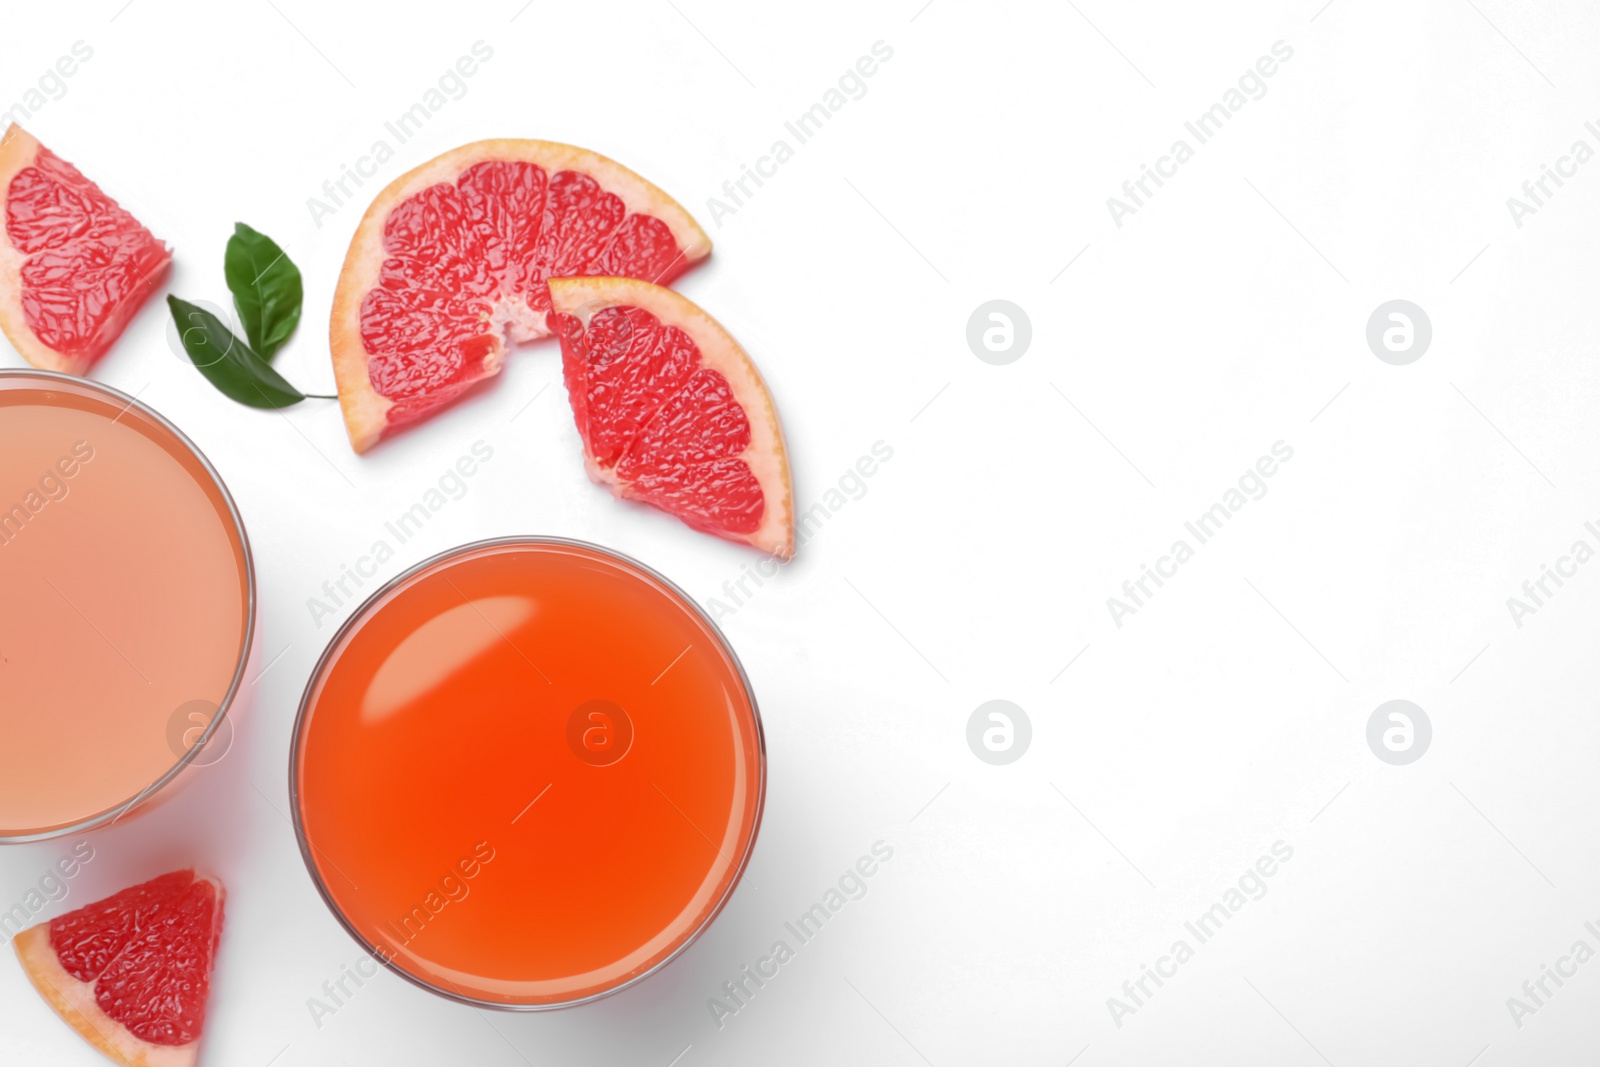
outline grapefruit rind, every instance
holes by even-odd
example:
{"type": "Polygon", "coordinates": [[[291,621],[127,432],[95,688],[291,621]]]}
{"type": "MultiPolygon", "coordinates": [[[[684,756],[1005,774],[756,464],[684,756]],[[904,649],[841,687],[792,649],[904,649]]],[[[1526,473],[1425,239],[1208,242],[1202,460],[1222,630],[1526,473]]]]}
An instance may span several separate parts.
{"type": "MultiPolygon", "coordinates": [[[[51,924],[47,921],[26,929],[13,938],[13,947],[27,977],[49,1006],[82,1038],[111,1060],[127,1067],[192,1067],[196,1063],[200,1041],[196,1040],[180,1046],[158,1045],[140,1039],[102,1010],[97,1002],[94,982],[81,981],[65,970],[51,941],[51,924]]],[[[214,886],[217,908],[221,908],[225,894],[221,881],[197,874],[197,880],[209,881],[214,886]]]]}
{"type": "MultiPolygon", "coordinates": [[[[637,279],[616,277],[549,278],[552,313],[573,316],[587,328],[592,315],[609,306],[630,306],[645,310],[666,326],[677,326],[693,340],[701,353],[701,366],[722,373],[751,426],[751,441],[741,456],[763,489],[765,504],[760,527],[748,535],[722,534],[730,539],[746,542],[783,560],[791,559],[794,551],[792,488],[788,460],[776,406],[758,368],[728,331],[701,308],[672,290],[637,279]]],[[[585,453],[585,465],[590,478],[620,498],[632,499],[629,486],[610,469],[599,466],[585,453]]]]}
{"type": "MultiPolygon", "coordinates": [[[[28,323],[22,307],[20,277],[26,257],[11,243],[5,224],[4,211],[5,196],[17,174],[34,163],[42,146],[39,141],[14,122],[0,138],[0,329],[22,357],[36,368],[81,376],[97,358],[99,353],[75,358],[52,349],[41,341],[28,323]]],[[[170,250],[162,267],[144,280],[145,296],[138,299],[140,304],[159,286],[170,263],[170,250]]],[[[137,308],[129,312],[130,319],[137,308]]]]}
{"type": "MultiPolygon", "coordinates": [[[[477,141],[448,151],[395,179],[378,194],[358,224],[337,283],[330,322],[330,348],[342,412],[354,451],[362,454],[375,444],[388,426],[388,411],[396,402],[377,392],[370,381],[367,352],[360,333],[363,298],[378,284],[385,256],[383,242],[386,222],[394,209],[416,194],[439,183],[454,183],[467,169],[482,162],[517,161],[537,164],[549,174],[564,170],[585,173],[622,200],[628,214],[653,215],[667,226],[680,250],[680,270],[705,258],[711,251],[711,239],[677,201],[640,175],[603,155],[582,148],[543,140],[503,138],[477,141]]],[[[507,351],[503,341],[484,360],[485,378],[497,372],[507,351]]]]}

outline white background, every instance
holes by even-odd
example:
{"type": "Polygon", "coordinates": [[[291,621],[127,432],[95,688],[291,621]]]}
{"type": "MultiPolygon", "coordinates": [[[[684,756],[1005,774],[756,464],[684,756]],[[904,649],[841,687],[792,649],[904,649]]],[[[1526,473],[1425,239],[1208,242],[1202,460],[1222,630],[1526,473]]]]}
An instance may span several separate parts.
{"type": "MultiPolygon", "coordinates": [[[[1600,161],[1588,164],[1518,229],[1505,203],[1600,118],[1595,56],[1600,14],[1577,0],[996,4],[943,0],[771,6],[688,0],[353,5],[100,0],[88,5],[11,4],[0,40],[0,105],[10,106],[78,39],[95,54],[27,126],[133,210],[177,251],[170,291],[223,304],[222,247],[236,219],[277,237],[306,275],[306,317],[277,365],[304,390],[331,389],[324,325],[346,243],[374,188],[444,149],[485,136],[542,137],[612,154],[677,196],[713,234],[714,258],[679,284],[746,343],[783,412],[801,507],[810,507],[880,439],[895,453],[775,581],[723,622],[762,702],[771,790],[749,878],[704,939],[641,987],[585,1008],[530,1016],[473,1012],[382,974],[318,1027],[307,1002],[359,954],[311,888],[285,815],[289,728],[303,684],[335,621],[314,625],[306,603],[479,438],[495,457],[385,569],[385,576],[450,545],[512,532],[576,535],[637,556],[706,601],[759,557],[611,499],[586,481],[551,345],[517,353],[500,379],[420,428],[357,458],[331,401],[265,414],[228,403],[171,352],[154,302],[92,374],[173,417],[221,469],[249,526],[260,584],[259,639],[231,753],[154,811],[90,838],[97,853],[53,914],[184,863],[217,870],[231,891],[203,1055],[210,1064],[821,1064],[1558,1064],[1594,1057],[1600,962],[1588,963],[1518,1028],[1505,1002],[1600,920],[1596,774],[1597,563],[1516,627],[1505,604],[1600,517],[1595,231],[1600,228],[1600,161]],[[880,838],[895,856],[746,1008],[718,1029],[705,1003],[880,838]],[[315,226],[305,204],[481,38],[494,56],[350,205],[315,226]],[[1106,602],[1280,439],[1295,456],[1143,609],[1114,626],[1106,602]],[[1294,58],[1139,212],[1115,226],[1105,203],[1281,39],[1294,58]],[[1280,839],[1294,858],[1144,1006],[1116,1026],[1107,1004],[1280,839]],[[894,56],[758,193],[716,227],[706,204],[881,39],[894,56]],[[1368,715],[1393,697],[1417,701],[1433,720],[1433,746],[1409,767],[1381,763],[1364,740],[1368,715]],[[1421,304],[1433,322],[1432,347],[1409,367],[1379,362],[1363,336],[1372,309],[1395,297],[1421,304]],[[989,767],[966,747],[967,716],[994,697],[1026,709],[1034,741],[1018,763],[989,767]],[[998,297],[1027,309],[1033,344],[1010,366],[981,363],[964,340],[972,309],[998,297]]],[[[0,1063],[99,1063],[0,959],[0,1063]]],[[[0,851],[0,909],[20,899],[70,841],[0,851]]]]}

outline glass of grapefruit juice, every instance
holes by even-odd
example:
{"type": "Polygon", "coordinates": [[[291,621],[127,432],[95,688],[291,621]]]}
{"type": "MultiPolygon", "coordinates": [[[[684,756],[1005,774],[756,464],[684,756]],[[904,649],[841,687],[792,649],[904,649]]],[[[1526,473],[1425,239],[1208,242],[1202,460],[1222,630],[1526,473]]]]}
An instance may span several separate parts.
{"type": "Polygon", "coordinates": [[[44,371],[0,369],[0,644],[0,844],[78,832],[116,819],[174,778],[213,735],[238,689],[252,642],[255,576],[242,520],[219,476],[192,442],[156,412],[114,389],[79,378],[44,371]]]}
{"type": "Polygon", "coordinates": [[[685,594],[643,565],[586,543],[547,538],[515,538],[475,543],[427,560],[372,595],[336,633],[308,684],[296,725],[290,767],[291,799],[303,856],[315,884],[340,922],[370,953],[408,979],[446,997],[477,1005],[529,1010],[571,1005],[616,991],[664,965],[700,933],[723,907],[748,862],[762,812],[766,770],[760,717],[741,666],[715,626],[685,594]]]}

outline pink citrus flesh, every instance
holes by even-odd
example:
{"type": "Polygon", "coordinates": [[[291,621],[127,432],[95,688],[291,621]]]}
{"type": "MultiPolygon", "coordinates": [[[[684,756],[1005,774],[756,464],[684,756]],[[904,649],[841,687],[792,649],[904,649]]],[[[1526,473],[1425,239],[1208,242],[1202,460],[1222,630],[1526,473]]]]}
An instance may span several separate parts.
{"type": "Polygon", "coordinates": [[[0,328],[23,357],[41,369],[82,374],[111,347],[149,296],[161,287],[172,253],[150,231],[72,165],[60,158],[15,124],[0,138],[0,189],[3,193],[4,226],[0,234],[0,328]]]}
{"type": "Polygon", "coordinates": [[[549,279],[552,302],[551,327],[561,339],[564,376],[590,477],[620,498],[637,500],[673,514],[693,528],[747,544],[786,560],[794,548],[791,479],[780,424],[770,393],[754,363],[726,330],[696,305],[672,291],[634,278],[588,278],[549,279]]]}
{"type": "Polygon", "coordinates": [[[637,174],[597,153],[551,142],[505,139],[473,143],[448,152],[396,180],[373,200],[354,237],[335,294],[330,340],[342,408],[353,447],[363,452],[391,429],[424,417],[499,371],[510,345],[547,336],[548,278],[579,275],[620,275],[665,283],[710,253],[710,240],[680,205],[637,174]]]}
{"type": "Polygon", "coordinates": [[[129,1067],[192,1067],[197,1055],[223,914],[224,890],[219,881],[183,869],[165,874],[22,932],[14,940],[14,948],[29,978],[51,1007],[81,1036],[114,1061],[129,1067]]]}

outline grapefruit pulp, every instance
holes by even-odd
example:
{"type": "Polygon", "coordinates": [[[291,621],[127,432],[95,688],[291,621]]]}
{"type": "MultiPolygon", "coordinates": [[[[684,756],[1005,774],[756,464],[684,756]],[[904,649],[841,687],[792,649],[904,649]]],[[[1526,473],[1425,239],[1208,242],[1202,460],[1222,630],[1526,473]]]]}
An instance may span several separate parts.
{"type": "Polygon", "coordinates": [[[62,1019],[106,1056],[126,1067],[191,1067],[196,1060],[223,910],[224,891],[220,882],[184,869],[166,874],[17,934],[13,946],[31,982],[62,1019]]]}
{"type": "Polygon", "coordinates": [[[591,478],[621,498],[638,500],[672,513],[694,528],[755,546],[784,560],[792,557],[794,544],[790,472],[777,413],[759,371],[731,335],[699,307],[670,290],[628,277],[550,278],[551,328],[561,339],[564,376],[591,478]]]}
{"type": "Polygon", "coordinates": [[[43,369],[80,375],[112,345],[149,295],[160,287],[171,258],[170,250],[131,215],[70,164],[59,158],[20,127],[12,124],[0,140],[0,195],[3,199],[4,226],[0,233],[0,328],[27,362],[43,369]]]}
{"type": "Polygon", "coordinates": [[[548,278],[577,275],[621,275],[665,283],[710,253],[710,239],[679,203],[619,163],[584,149],[538,140],[498,139],[473,143],[451,150],[395,180],[377,196],[357,227],[338,282],[330,325],[330,345],[346,427],[355,451],[366,452],[388,429],[417,419],[458,397],[474,383],[498,373],[510,344],[547,336],[548,278]]]}

